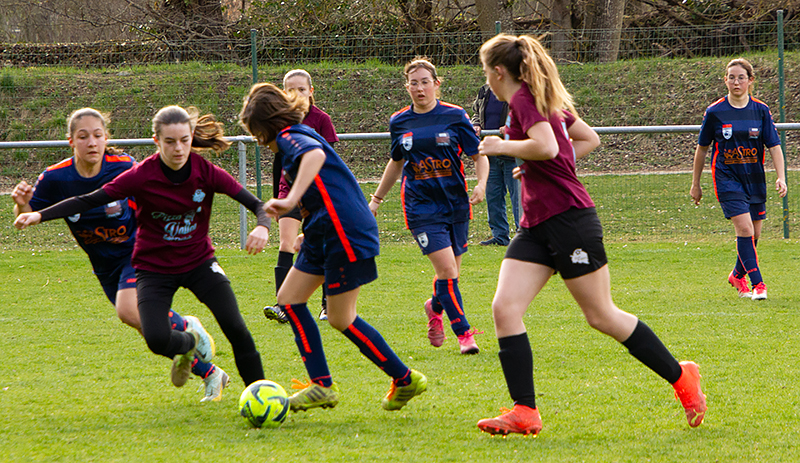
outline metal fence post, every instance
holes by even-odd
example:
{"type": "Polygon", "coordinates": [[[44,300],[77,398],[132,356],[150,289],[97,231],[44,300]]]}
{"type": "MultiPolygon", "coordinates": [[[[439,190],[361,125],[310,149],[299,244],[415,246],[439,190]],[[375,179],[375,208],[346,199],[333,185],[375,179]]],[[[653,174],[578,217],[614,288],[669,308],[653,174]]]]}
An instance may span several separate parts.
{"type": "MultiPolygon", "coordinates": [[[[785,123],[785,92],[784,57],[784,31],[783,10],[778,10],[777,15],[778,41],[778,63],[779,85],[779,123],[785,123]]],[[[784,239],[789,239],[789,233],[788,180],[787,182],[787,193],[783,200],[783,225],[784,239]]],[[[781,146],[784,157],[784,178],[788,178],[787,174],[788,170],[788,154],[786,148],[786,138],[785,131],[780,131],[781,146]]]]}
{"type": "MultiPolygon", "coordinates": [[[[253,84],[258,83],[258,76],[257,53],[256,41],[257,33],[256,29],[251,29],[251,54],[252,80],[253,84]]],[[[260,147],[256,142],[255,153],[255,159],[256,167],[255,171],[256,179],[256,196],[260,199],[262,198],[261,187],[261,164],[260,147]]]]}
{"type": "MultiPolygon", "coordinates": [[[[246,188],[247,186],[246,170],[247,156],[246,146],[244,142],[238,141],[238,148],[239,174],[239,181],[242,186],[246,188]]],[[[247,212],[243,204],[239,204],[239,211],[240,235],[240,249],[245,250],[247,226],[247,212]]]]}

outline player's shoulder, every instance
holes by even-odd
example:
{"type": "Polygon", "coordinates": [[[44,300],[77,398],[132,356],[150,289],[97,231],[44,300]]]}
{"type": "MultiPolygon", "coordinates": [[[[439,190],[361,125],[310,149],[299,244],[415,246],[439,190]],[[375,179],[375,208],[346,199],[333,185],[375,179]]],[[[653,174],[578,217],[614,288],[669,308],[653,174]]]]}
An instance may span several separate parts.
{"type": "Polygon", "coordinates": [[[54,172],[66,169],[72,166],[74,161],[72,157],[70,157],[50,166],[45,169],[45,172],[54,172]]]}
{"type": "Polygon", "coordinates": [[[440,101],[439,106],[442,111],[449,112],[456,112],[460,113],[465,111],[461,106],[454,104],[442,101],[440,101]]]}
{"type": "Polygon", "coordinates": [[[707,108],[707,112],[710,112],[718,110],[726,109],[726,107],[730,105],[727,104],[727,97],[722,97],[710,104],[707,108]]]}
{"type": "Polygon", "coordinates": [[[756,107],[760,109],[769,111],[769,106],[763,101],[757,98],[751,96],[751,100],[756,107]]]}
{"type": "Polygon", "coordinates": [[[390,122],[396,119],[401,116],[408,115],[411,111],[411,107],[412,106],[408,105],[394,112],[390,117],[390,122]]]}
{"type": "Polygon", "coordinates": [[[105,155],[105,161],[111,163],[132,164],[130,165],[136,164],[135,159],[130,155],[126,153],[108,153],[108,151],[105,155]]]}

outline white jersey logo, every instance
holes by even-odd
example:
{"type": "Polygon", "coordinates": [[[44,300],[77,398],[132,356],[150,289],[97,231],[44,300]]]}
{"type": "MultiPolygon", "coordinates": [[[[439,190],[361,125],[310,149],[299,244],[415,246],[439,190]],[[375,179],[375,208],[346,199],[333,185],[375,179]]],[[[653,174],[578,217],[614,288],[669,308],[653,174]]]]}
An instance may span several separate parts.
{"type": "Polygon", "coordinates": [[[226,275],[224,271],[218,263],[219,262],[213,262],[211,265],[211,270],[216,273],[224,275],[226,275]]]}
{"type": "Polygon", "coordinates": [[[402,146],[406,151],[410,151],[412,149],[413,143],[413,135],[410,131],[409,133],[403,135],[401,141],[402,146]]]}
{"type": "Polygon", "coordinates": [[[730,139],[732,135],[732,124],[723,124],[722,127],[722,134],[725,139],[730,139]]]}
{"type": "Polygon", "coordinates": [[[418,242],[421,247],[426,248],[429,243],[428,238],[426,232],[423,232],[415,236],[418,242]]]}
{"type": "Polygon", "coordinates": [[[588,254],[580,248],[576,248],[570,256],[571,260],[573,264],[589,264],[588,254]]]}
{"type": "Polygon", "coordinates": [[[198,203],[203,201],[206,195],[201,189],[197,189],[194,193],[192,199],[194,202],[198,202],[198,203]]]}
{"type": "Polygon", "coordinates": [[[67,218],[69,221],[74,223],[80,220],[81,215],[79,213],[68,217],[67,218]]]}

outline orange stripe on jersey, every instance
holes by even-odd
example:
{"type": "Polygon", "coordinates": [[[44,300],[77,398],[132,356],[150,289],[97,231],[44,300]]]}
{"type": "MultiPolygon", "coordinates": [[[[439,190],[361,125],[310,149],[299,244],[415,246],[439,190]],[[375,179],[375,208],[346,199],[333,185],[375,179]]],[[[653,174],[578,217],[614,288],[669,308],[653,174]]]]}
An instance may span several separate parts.
{"type": "Polygon", "coordinates": [[[131,162],[132,160],[133,159],[126,155],[112,155],[106,154],[105,159],[109,162],[131,162]]]}
{"type": "Polygon", "coordinates": [[[73,158],[68,158],[48,167],[44,170],[49,171],[50,171],[59,169],[71,166],[73,163],[73,158]]]}
{"type": "Polygon", "coordinates": [[[406,214],[405,198],[406,180],[404,177],[401,187],[401,197],[400,195],[401,202],[401,207],[403,212],[404,222],[406,229],[410,229],[408,223],[407,212],[406,214]]]}
{"type": "Polygon", "coordinates": [[[306,333],[291,305],[292,304],[288,304],[284,306],[284,312],[293,320],[293,324],[296,328],[302,344],[304,352],[308,353],[312,352],[306,333]]]}
{"type": "Polygon", "coordinates": [[[364,343],[367,347],[380,362],[386,362],[387,359],[376,346],[372,343],[368,337],[358,330],[357,330],[352,323],[348,328],[352,334],[354,334],[358,339],[364,343]]]}
{"type": "Polygon", "coordinates": [[[355,262],[357,259],[354,251],[345,233],[340,219],[335,209],[329,194],[320,176],[316,174],[314,181],[321,195],[326,208],[333,223],[334,227],[347,254],[350,262],[355,262]]]}
{"type": "Polygon", "coordinates": [[[715,141],[714,146],[714,152],[712,158],[711,166],[712,182],[716,198],[719,200],[717,189],[716,179],[715,175],[716,171],[716,164],[717,158],[719,154],[719,145],[715,141]]]}
{"type": "Polygon", "coordinates": [[[390,116],[390,118],[407,111],[410,109],[410,105],[408,106],[406,106],[395,112],[390,116]]]}
{"type": "Polygon", "coordinates": [[[710,105],[709,104],[709,108],[710,108],[719,104],[725,101],[726,99],[726,97],[722,97],[714,102],[710,105]]]}
{"type": "Polygon", "coordinates": [[[463,109],[461,106],[446,102],[440,101],[441,106],[445,106],[458,109],[463,109]]]}
{"type": "Polygon", "coordinates": [[[458,302],[458,300],[454,292],[454,281],[453,279],[449,279],[447,280],[448,286],[448,292],[455,307],[457,311],[460,315],[464,315],[463,311],[458,302]]]}
{"type": "Polygon", "coordinates": [[[129,198],[128,201],[128,206],[133,210],[135,211],[139,208],[134,200],[129,198]]]}

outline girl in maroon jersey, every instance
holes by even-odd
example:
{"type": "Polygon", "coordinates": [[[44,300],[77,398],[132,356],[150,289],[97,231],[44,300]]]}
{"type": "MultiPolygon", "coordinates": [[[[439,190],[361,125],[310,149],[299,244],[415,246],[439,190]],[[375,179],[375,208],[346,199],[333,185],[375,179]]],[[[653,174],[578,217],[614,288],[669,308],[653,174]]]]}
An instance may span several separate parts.
{"type": "Polygon", "coordinates": [[[19,215],[14,225],[20,229],[48,220],[69,216],[118,199],[133,197],[137,204],[137,236],[132,257],[132,265],[136,269],[138,306],[143,334],[152,352],[174,359],[171,373],[173,384],[182,385],[188,378],[195,351],[208,361],[214,354],[213,340],[202,330],[175,331],[170,325],[167,315],[173,296],[179,287],[186,287],[211,310],[232,346],[238,370],[246,385],[264,378],[260,355],[240,313],[229,281],[215,257],[208,231],[214,193],[223,193],[237,200],[257,215],[258,224],[247,239],[246,250],[255,255],[266,246],[270,222],[262,208],[263,203],[239,184],[231,175],[194,152],[192,148],[222,151],[230,145],[223,138],[222,126],[211,114],[199,117],[196,108],[184,109],[178,106],[168,106],[158,111],[153,120],[153,133],[158,152],[93,192],[65,200],[40,211],[19,215]]]}
{"type": "Polygon", "coordinates": [[[575,162],[599,145],[599,136],[577,116],[570,95],[561,82],[555,63],[539,42],[530,36],[499,35],[482,45],[480,53],[487,82],[499,100],[509,102],[511,113],[504,140],[495,136],[486,137],[479,146],[480,153],[487,156],[508,155],[525,160],[521,168],[523,217],[520,232],[513,239],[502,262],[492,309],[500,349],[499,356],[514,408],[497,417],[480,420],[477,427],[491,434],[536,434],[543,428],[535,401],[532,354],[523,319],[528,307],[553,274],[559,272],[590,325],[620,342],[639,360],[673,385],[691,426],[699,426],[706,411],[705,397],[701,392],[697,365],[692,362],[679,363],[650,329],[636,317],[617,308],[611,297],[609,272],[602,239],[602,229],[591,199],[575,173],[575,162]]]}

